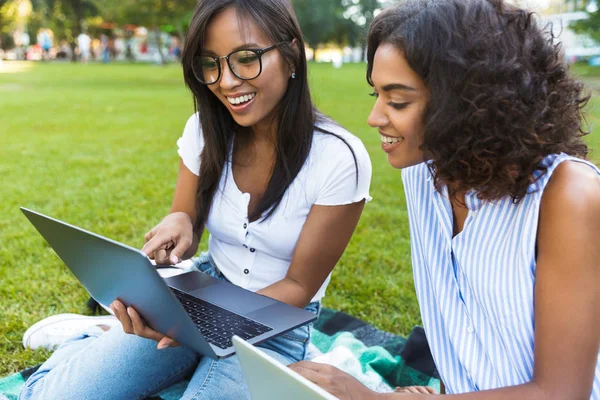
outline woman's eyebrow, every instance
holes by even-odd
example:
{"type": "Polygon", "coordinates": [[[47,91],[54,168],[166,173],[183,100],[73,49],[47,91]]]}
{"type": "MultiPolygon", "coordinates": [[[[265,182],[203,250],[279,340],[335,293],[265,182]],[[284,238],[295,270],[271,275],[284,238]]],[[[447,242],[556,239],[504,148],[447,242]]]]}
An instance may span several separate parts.
{"type": "Polygon", "coordinates": [[[388,92],[394,90],[415,91],[417,91],[417,89],[407,85],[399,83],[392,83],[386,85],[382,87],[382,91],[388,92]]]}
{"type": "MultiPolygon", "coordinates": [[[[263,46],[253,42],[249,43],[245,43],[234,48],[232,51],[236,51],[246,49],[251,49],[262,48],[263,46]]],[[[207,49],[202,49],[202,54],[217,56],[217,55],[214,51],[207,49]]]]}

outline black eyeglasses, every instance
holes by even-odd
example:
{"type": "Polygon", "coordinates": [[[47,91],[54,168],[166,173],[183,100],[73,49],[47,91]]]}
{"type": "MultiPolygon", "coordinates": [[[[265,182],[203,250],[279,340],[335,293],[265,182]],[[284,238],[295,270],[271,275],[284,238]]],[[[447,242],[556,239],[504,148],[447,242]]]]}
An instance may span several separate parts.
{"type": "Polygon", "coordinates": [[[221,78],[221,59],[225,59],[230,69],[235,76],[242,80],[249,80],[257,78],[262,73],[262,55],[272,50],[278,46],[287,42],[280,42],[268,47],[260,49],[243,49],[234,51],[226,56],[219,56],[199,55],[194,58],[192,64],[192,70],[197,80],[202,83],[208,85],[216,83],[221,78]]]}

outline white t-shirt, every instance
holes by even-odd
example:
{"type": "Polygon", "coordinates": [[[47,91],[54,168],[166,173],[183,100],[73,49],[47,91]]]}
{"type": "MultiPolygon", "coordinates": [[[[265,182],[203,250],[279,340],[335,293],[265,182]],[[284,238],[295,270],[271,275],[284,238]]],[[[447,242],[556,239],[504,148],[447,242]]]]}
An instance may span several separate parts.
{"type": "MultiPolygon", "coordinates": [[[[253,222],[248,221],[248,209],[250,194],[241,192],[234,181],[231,166],[231,156],[224,169],[219,186],[213,199],[206,226],[210,233],[209,251],[218,268],[234,284],[252,291],[260,290],[284,278],[290,265],[302,229],[311,208],[315,204],[328,206],[350,204],[363,200],[370,201],[369,191],[372,169],[369,156],[362,142],[346,130],[332,123],[320,127],[341,136],[352,148],[356,157],[356,164],[349,148],[339,138],[318,131],[314,132],[312,147],[304,165],[285,193],[276,211],[266,220],[259,219],[253,222]],[[358,183],[356,177],[356,166],[358,170],[358,183]]],[[[197,113],[188,120],[182,136],[177,142],[179,154],[185,166],[196,175],[200,174],[200,155],[204,145],[197,113]]],[[[321,299],[330,280],[329,276],[311,301],[316,301],[321,299]]]]}

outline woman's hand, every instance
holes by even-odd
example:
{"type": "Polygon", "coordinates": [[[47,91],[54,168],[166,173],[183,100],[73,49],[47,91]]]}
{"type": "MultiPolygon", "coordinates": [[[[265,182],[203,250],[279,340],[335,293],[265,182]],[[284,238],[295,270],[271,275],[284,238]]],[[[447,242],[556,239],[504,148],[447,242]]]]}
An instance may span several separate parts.
{"type": "Polygon", "coordinates": [[[308,361],[302,361],[288,366],[293,370],[324,389],[341,400],[369,400],[378,398],[378,394],[365,386],[352,376],[332,366],[308,361]]]}
{"type": "Polygon", "coordinates": [[[133,307],[125,307],[123,303],[116,299],[110,306],[111,310],[121,323],[125,333],[132,334],[145,338],[157,341],[158,342],[157,347],[159,350],[169,347],[174,347],[179,346],[179,343],[172,339],[158,332],[147,326],[141,317],[133,307]]]}
{"type": "Polygon", "coordinates": [[[407,387],[396,387],[394,391],[394,392],[399,393],[403,393],[424,394],[436,394],[435,390],[433,388],[425,386],[409,386],[407,387]]]}
{"type": "Polygon", "coordinates": [[[180,263],[185,253],[193,243],[193,226],[191,218],[186,212],[176,212],[166,216],[161,222],[145,235],[145,244],[141,250],[144,253],[158,265],[170,265],[180,263]]]}

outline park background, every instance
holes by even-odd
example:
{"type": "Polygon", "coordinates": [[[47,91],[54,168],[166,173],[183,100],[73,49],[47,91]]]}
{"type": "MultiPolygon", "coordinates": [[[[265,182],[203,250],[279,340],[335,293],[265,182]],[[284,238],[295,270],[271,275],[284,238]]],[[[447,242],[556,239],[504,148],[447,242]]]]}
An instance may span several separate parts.
{"type": "MultiPolygon", "coordinates": [[[[22,0],[0,0],[0,31],[3,35],[4,59],[0,61],[0,377],[46,360],[50,352],[23,350],[21,343],[22,333],[39,319],[62,312],[87,313],[87,293],[19,211],[19,206],[26,206],[135,247],[142,247],[144,234],[169,212],[178,166],[176,141],[193,109],[192,97],[184,85],[180,66],[164,46],[165,55],[132,62],[115,58],[106,63],[100,58],[87,64],[57,59],[56,52],[44,61],[18,61],[15,46],[6,39],[24,22],[6,11],[22,0]]],[[[372,202],[368,204],[349,246],[334,271],[324,302],[325,306],[347,312],[378,327],[400,335],[408,335],[412,327],[421,323],[413,286],[406,205],[399,171],[390,167],[380,147],[379,134],[365,123],[373,102],[365,77],[366,65],[343,57],[364,52],[364,27],[385,3],[379,0],[294,0],[309,44],[314,59],[309,67],[312,94],[317,107],[363,140],[373,162],[372,202]],[[327,23],[332,26],[316,35],[317,27],[327,23]]],[[[92,34],[94,24],[138,24],[163,35],[176,35],[184,28],[192,6],[177,1],[177,13],[172,10],[159,18],[126,8],[157,3],[156,14],[167,1],[120,1],[121,8],[109,9],[110,1],[47,1],[33,2],[27,27],[53,29],[55,39],[70,40],[84,27],[92,34]],[[82,3],[96,5],[77,14],[74,7],[82,3]]],[[[592,98],[585,112],[591,134],[585,138],[592,149],[600,149],[599,115],[600,68],[594,66],[597,54],[571,55],[572,72],[583,80],[592,98]]],[[[572,1],[533,4],[543,17],[584,12],[583,24],[570,31],[588,51],[595,45],[596,2],[572,1]]],[[[598,165],[600,153],[592,151],[590,158],[598,165]]],[[[206,249],[206,236],[200,247],[206,249]]],[[[95,32],[108,32],[101,27],[95,32]]]]}

